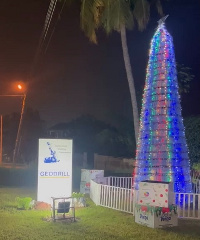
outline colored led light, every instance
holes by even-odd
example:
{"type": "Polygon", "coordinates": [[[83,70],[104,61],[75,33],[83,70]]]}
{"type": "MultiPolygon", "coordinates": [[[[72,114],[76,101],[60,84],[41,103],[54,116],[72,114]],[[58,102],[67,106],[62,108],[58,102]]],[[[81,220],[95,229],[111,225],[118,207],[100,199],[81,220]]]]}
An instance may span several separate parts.
{"type": "Polygon", "coordinates": [[[140,117],[140,127],[136,153],[136,161],[133,175],[135,188],[138,189],[138,183],[144,180],[167,181],[174,181],[174,192],[192,192],[190,173],[190,162],[188,156],[188,151],[186,143],[182,116],[181,115],[181,109],[178,91],[177,75],[176,70],[176,65],[173,47],[173,42],[172,38],[165,28],[164,24],[161,25],[159,25],[152,39],[149,54],[149,59],[146,74],[146,78],[143,96],[141,116],[140,117]]]}

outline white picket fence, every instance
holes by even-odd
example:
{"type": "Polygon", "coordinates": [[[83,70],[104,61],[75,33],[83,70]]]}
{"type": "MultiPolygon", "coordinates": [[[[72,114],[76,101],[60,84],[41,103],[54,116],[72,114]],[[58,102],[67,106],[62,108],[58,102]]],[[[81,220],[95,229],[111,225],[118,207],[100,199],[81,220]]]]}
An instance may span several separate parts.
{"type": "MultiPolygon", "coordinates": [[[[95,181],[91,180],[90,183],[90,197],[96,205],[104,206],[105,207],[110,208],[124,212],[130,213],[134,215],[135,206],[135,202],[137,199],[137,195],[138,191],[131,189],[133,179],[130,177],[124,178],[126,177],[108,177],[106,178],[102,178],[95,181]]],[[[196,193],[175,193],[175,199],[177,206],[178,217],[185,218],[200,219],[200,194],[196,193]]]]}
{"type": "Polygon", "coordinates": [[[100,196],[100,203],[99,205],[103,206],[117,210],[125,212],[132,213],[134,212],[134,199],[131,189],[123,188],[116,187],[112,186],[101,185],[100,191],[101,189],[100,196]]]}

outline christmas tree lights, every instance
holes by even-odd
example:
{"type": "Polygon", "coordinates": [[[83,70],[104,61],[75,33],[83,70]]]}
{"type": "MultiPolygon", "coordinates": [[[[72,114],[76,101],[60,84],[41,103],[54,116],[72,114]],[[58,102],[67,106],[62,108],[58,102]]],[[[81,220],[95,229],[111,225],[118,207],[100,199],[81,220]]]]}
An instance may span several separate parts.
{"type": "Polygon", "coordinates": [[[157,29],[152,39],[149,55],[149,59],[147,68],[145,85],[143,97],[142,109],[140,119],[140,127],[136,153],[136,159],[135,168],[133,173],[134,179],[134,188],[138,190],[138,182],[145,180],[150,180],[163,182],[174,182],[174,192],[191,192],[192,190],[190,172],[190,166],[184,128],[178,91],[178,87],[176,67],[172,38],[166,29],[163,21],[160,21],[157,29]]]}

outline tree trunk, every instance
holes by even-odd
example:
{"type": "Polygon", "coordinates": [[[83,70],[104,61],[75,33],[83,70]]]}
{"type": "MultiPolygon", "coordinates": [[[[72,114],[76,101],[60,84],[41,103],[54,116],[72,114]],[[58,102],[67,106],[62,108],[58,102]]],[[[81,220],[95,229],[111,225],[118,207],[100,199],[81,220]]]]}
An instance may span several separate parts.
{"type": "Polygon", "coordinates": [[[135,136],[136,144],[137,144],[139,128],[139,118],[137,102],[136,98],[134,82],[130,61],[130,59],[128,51],[126,35],[126,30],[124,25],[122,25],[120,30],[121,36],[121,41],[122,45],[123,55],[125,66],[127,76],[129,87],[131,98],[132,107],[133,113],[133,120],[134,124],[135,136]]]}

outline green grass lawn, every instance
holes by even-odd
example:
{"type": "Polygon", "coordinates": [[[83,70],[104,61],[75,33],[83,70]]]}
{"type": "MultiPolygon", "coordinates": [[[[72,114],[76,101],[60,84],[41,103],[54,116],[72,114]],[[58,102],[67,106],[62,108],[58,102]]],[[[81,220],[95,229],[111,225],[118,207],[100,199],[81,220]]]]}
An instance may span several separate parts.
{"type": "Polygon", "coordinates": [[[17,196],[26,197],[31,196],[34,200],[36,197],[36,191],[23,188],[8,188],[0,187],[0,240],[8,239],[9,240],[38,240],[42,239],[51,240],[55,239],[59,240],[70,239],[76,240],[81,239],[100,239],[104,240],[111,239],[121,240],[126,239],[144,240],[151,239],[181,240],[188,239],[200,239],[200,221],[196,220],[179,220],[179,226],[177,227],[166,229],[152,229],[136,224],[132,215],[123,213],[110,209],[94,205],[91,201],[88,201],[88,207],[76,210],[77,221],[74,223],[66,223],[56,222],[56,223],[44,221],[43,218],[50,217],[51,215],[50,211],[22,210],[17,210],[15,199],[17,196]]]}

